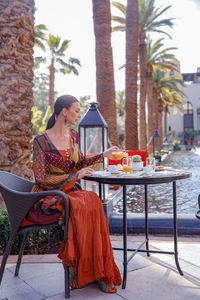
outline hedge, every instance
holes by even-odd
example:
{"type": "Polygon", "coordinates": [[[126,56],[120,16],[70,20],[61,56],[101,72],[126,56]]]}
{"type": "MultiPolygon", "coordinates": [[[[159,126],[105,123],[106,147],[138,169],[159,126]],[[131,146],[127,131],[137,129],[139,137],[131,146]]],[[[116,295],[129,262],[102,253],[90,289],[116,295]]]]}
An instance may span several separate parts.
{"type": "MultiPolygon", "coordinates": [[[[40,254],[49,253],[53,247],[57,249],[60,243],[63,239],[63,231],[61,227],[62,226],[54,226],[54,227],[46,229],[41,229],[37,231],[30,233],[27,241],[25,249],[24,254],[40,254]]],[[[10,225],[7,210],[5,209],[1,209],[0,212],[0,255],[2,255],[4,251],[8,241],[10,232],[10,225]]],[[[20,246],[22,241],[23,235],[18,235],[13,243],[11,251],[11,254],[18,254],[20,246]]]]}

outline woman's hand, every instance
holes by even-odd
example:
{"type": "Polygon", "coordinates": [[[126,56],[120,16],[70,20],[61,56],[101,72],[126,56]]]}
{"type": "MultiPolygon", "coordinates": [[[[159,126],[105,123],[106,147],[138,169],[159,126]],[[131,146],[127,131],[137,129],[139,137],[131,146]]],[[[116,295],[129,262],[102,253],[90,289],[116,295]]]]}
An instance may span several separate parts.
{"type": "Polygon", "coordinates": [[[92,168],[86,167],[87,168],[83,168],[79,171],[78,172],[78,179],[81,179],[86,176],[91,176],[93,174],[94,170],[92,168]]]}
{"type": "Polygon", "coordinates": [[[112,155],[112,152],[118,151],[122,151],[116,146],[114,146],[110,148],[103,152],[103,156],[109,158],[110,159],[114,159],[112,155]]]}

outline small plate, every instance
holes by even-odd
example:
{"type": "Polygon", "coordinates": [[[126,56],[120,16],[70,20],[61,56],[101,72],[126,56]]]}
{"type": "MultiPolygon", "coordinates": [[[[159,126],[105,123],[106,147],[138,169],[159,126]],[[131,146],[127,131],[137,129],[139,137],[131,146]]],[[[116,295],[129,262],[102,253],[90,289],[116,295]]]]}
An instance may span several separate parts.
{"type": "Polygon", "coordinates": [[[100,171],[94,171],[92,176],[102,176],[102,177],[106,176],[110,176],[112,174],[108,171],[102,171],[104,170],[100,171]]]}

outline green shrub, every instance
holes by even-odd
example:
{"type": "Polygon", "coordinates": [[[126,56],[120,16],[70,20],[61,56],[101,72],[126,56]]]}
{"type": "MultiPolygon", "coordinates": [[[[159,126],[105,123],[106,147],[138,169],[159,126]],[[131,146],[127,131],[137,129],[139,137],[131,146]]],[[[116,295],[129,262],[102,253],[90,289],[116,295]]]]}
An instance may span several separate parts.
{"type": "Polygon", "coordinates": [[[172,142],[173,150],[176,151],[180,150],[180,146],[178,145],[180,145],[180,141],[176,140],[173,140],[172,142]]]}
{"type": "MultiPolygon", "coordinates": [[[[62,226],[54,226],[54,227],[47,229],[41,229],[37,231],[30,233],[27,241],[24,253],[31,254],[38,254],[47,253],[49,252],[50,248],[58,246],[61,240],[62,242],[63,238],[63,231],[61,227],[62,226]]],[[[7,210],[5,209],[1,209],[0,212],[0,254],[2,255],[4,251],[8,241],[10,232],[10,225],[7,210]]],[[[22,241],[23,236],[22,235],[18,235],[13,243],[11,251],[11,254],[17,254],[19,253],[19,249],[22,241]]]]}

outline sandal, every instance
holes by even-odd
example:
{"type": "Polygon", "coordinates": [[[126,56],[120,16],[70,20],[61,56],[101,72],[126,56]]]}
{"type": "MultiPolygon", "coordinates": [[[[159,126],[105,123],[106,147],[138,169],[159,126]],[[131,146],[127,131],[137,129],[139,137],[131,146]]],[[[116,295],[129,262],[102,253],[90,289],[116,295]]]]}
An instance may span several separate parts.
{"type": "Polygon", "coordinates": [[[101,278],[100,280],[97,280],[97,282],[101,290],[106,293],[116,293],[117,291],[117,290],[114,285],[112,282],[112,284],[104,282],[101,278]]]}

